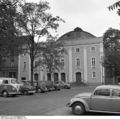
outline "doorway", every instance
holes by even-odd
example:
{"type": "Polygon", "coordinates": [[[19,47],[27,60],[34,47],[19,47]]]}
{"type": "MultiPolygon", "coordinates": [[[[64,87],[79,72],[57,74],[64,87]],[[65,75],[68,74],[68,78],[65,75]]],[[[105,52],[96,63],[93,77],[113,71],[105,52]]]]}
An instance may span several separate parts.
{"type": "Polygon", "coordinates": [[[57,82],[58,80],[58,73],[54,73],[54,81],[57,82]]]}
{"type": "Polygon", "coordinates": [[[47,80],[50,81],[51,81],[51,73],[47,73],[47,80]]]}
{"type": "Polygon", "coordinates": [[[66,79],[65,76],[66,78],[65,73],[61,73],[61,81],[66,82],[66,79]]]}
{"type": "Polygon", "coordinates": [[[81,72],[76,72],[76,81],[77,83],[81,83],[82,82],[81,78],[82,80],[81,76],[81,72]]]}

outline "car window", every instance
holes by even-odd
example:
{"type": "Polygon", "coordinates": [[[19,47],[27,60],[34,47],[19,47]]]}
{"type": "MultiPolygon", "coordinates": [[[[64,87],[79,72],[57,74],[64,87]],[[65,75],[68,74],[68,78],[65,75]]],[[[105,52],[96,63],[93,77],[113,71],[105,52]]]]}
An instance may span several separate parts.
{"type": "Polygon", "coordinates": [[[110,89],[97,89],[94,93],[94,95],[103,96],[110,96],[110,89]]]}
{"type": "Polygon", "coordinates": [[[112,96],[119,97],[120,97],[120,90],[114,89],[112,92],[112,96]]]}
{"type": "Polygon", "coordinates": [[[3,84],[8,84],[8,80],[3,80],[3,84]]]}
{"type": "Polygon", "coordinates": [[[18,82],[16,80],[12,79],[11,82],[12,84],[16,84],[18,82]]]}

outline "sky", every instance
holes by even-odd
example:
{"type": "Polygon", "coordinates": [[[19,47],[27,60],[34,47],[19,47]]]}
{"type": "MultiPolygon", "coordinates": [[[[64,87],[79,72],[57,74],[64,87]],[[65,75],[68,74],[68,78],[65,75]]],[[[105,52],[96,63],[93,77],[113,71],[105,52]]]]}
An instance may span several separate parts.
{"type": "MultiPolygon", "coordinates": [[[[60,25],[58,29],[58,32],[59,36],[60,36],[70,31],[74,30],[74,28],[79,27],[83,29],[83,30],[93,34],[94,35],[98,37],[103,36],[107,29],[111,27],[116,29],[120,29],[120,16],[117,15],[116,10],[112,11],[109,11],[107,7],[118,1],[119,0],[45,0],[48,1],[50,3],[50,7],[51,7],[50,11],[53,15],[54,16],[59,16],[66,21],[64,22],[66,23],[60,23],[60,25]]],[[[37,2],[41,0],[39,0],[27,0],[27,2],[37,2]]]]}

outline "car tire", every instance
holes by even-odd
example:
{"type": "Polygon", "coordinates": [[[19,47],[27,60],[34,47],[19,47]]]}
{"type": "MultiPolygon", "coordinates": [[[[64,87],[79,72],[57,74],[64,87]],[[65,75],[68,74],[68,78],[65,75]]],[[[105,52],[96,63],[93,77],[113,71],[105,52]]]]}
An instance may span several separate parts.
{"type": "Polygon", "coordinates": [[[8,92],[7,91],[3,91],[2,94],[3,97],[8,97],[8,92]]]}
{"type": "Polygon", "coordinates": [[[85,108],[83,104],[78,102],[76,104],[75,102],[72,106],[72,110],[73,114],[77,115],[81,115],[85,113],[85,108]]]}

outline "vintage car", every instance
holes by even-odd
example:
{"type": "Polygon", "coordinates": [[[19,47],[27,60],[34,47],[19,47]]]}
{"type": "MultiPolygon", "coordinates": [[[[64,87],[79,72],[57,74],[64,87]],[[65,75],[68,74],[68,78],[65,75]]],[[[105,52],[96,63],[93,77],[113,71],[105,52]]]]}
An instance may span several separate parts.
{"type": "Polygon", "coordinates": [[[54,89],[55,91],[59,91],[61,88],[60,84],[56,82],[53,83],[54,89]]]}
{"type": "Polygon", "coordinates": [[[38,83],[37,81],[35,86],[36,88],[36,92],[39,92],[44,93],[48,91],[46,85],[44,81],[38,81],[38,83]]]}
{"type": "Polygon", "coordinates": [[[47,89],[48,91],[52,91],[55,90],[53,81],[44,81],[47,89]]]}
{"type": "Polygon", "coordinates": [[[21,86],[18,82],[17,84],[17,80],[14,78],[12,78],[0,77],[0,95],[3,95],[1,96],[6,97],[10,95],[15,96],[19,94],[20,94],[20,88],[21,86]]]}
{"type": "Polygon", "coordinates": [[[36,91],[35,87],[33,85],[32,87],[30,81],[24,81],[23,84],[20,89],[21,94],[27,95],[30,94],[34,94],[36,91]]]}
{"type": "Polygon", "coordinates": [[[71,107],[72,108],[72,112],[77,115],[79,115],[84,114],[84,113],[89,111],[96,112],[114,113],[120,113],[120,86],[114,85],[103,85],[96,87],[94,91],[91,93],[81,93],[72,98],[69,103],[66,104],[67,107],[71,107]]]}
{"type": "Polygon", "coordinates": [[[71,85],[69,83],[61,81],[57,81],[56,84],[57,84],[62,88],[66,89],[70,89],[71,87],[71,85]]]}

